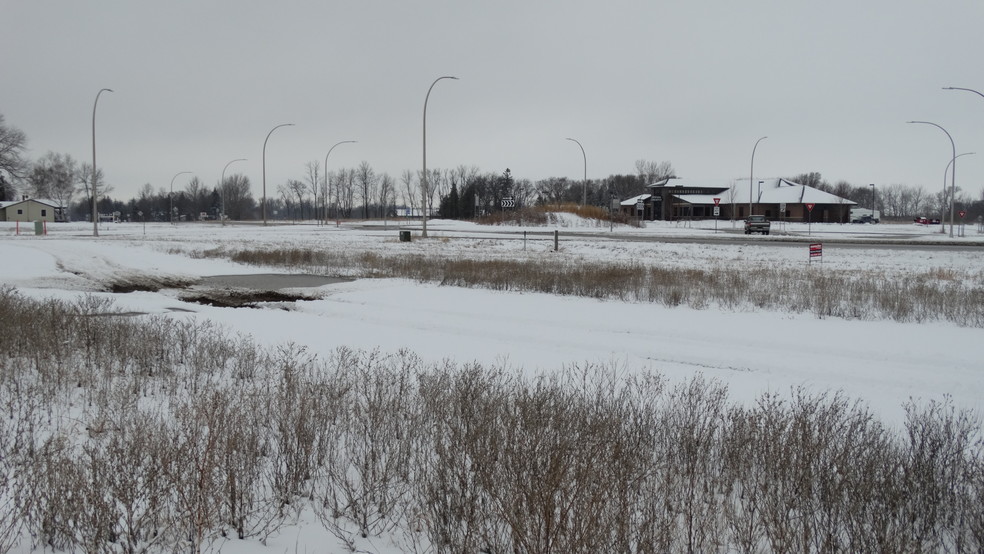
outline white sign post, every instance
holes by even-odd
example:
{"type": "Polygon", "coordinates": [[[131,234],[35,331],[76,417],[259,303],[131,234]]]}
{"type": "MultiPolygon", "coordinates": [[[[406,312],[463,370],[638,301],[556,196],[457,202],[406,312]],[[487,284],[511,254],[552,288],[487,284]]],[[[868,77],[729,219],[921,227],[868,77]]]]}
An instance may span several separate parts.
{"type": "Polygon", "coordinates": [[[721,199],[718,196],[712,199],[714,202],[713,215],[715,219],[715,234],[717,231],[717,220],[720,216],[720,208],[719,204],[721,199]]]}

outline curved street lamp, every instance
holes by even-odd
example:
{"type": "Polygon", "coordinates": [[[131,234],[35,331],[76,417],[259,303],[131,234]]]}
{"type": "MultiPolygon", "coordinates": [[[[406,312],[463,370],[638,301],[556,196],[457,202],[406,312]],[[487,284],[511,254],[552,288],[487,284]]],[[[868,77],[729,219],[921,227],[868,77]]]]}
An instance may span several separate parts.
{"type": "Polygon", "coordinates": [[[943,90],[958,90],[971,92],[976,94],[984,98],[984,93],[982,93],[976,90],[967,88],[955,87],[943,87],[943,90]]]}
{"type": "Polygon", "coordinates": [[[763,136],[757,140],[753,148],[751,159],[750,175],[749,186],[749,211],[748,215],[751,216],[752,214],[752,184],[754,181],[754,165],[755,153],[757,149],[758,144],[763,140],[767,138],[767,136],[763,136]]]}
{"type": "Polygon", "coordinates": [[[226,169],[233,163],[241,161],[248,161],[245,159],[235,159],[228,162],[224,167],[221,174],[220,183],[220,213],[219,215],[221,223],[224,227],[225,223],[224,198],[224,184],[225,182],[224,177],[226,169]]]}
{"type": "Polygon", "coordinates": [[[583,207],[586,203],[586,184],[587,180],[586,175],[586,156],[585,151],[583,147],[579,141],[573,138],[566,138],[566,140],[572,141],[576,143],[580,147],[582,154],[584,166],[584,179],[582,185],[582,200],[581,204],[583,207]]]}
{"type": "Polygon", "coordinates": [[[183,174],[190,174],[190,171],[183,171],[176,174],[172,178],[170,185],[170,221],[172,225],[174,224],[173,197],[173,183],[177,177],[183,174]]]}
{"type": "Polygon", "coordinates": [[[445,79],[459,80],[454,76],[441,76],[433,81],[429,88],[425,99],[423,111],[423,171],[421,179],[422,209],[421,208],[422,220],[422,238],[427,238],[427,201],[429,197],[427,178],[426,149],[426,123],[427,105],[431,91],[438,81],[445,79]]]}
{"type": "MultiPolygon", "coordinates": [[[[962,156],[976,154],[973,152],[967,152],[960,154],[956,155],[947,165],[944,173],[943,186],[943,198],[947,197],[946,196],[946,187],[947,175],[952,164],[953,164],[953,160],[962,156]]],[[[945,216],[945,205],[943,208],[943,212],[940,219],[941,223],[941,233],[945,233],[945,226],[944,222],[945,216]]]]}
{"type": "Polygon", "coordinates": [[[98,91],[93,105],[92,128],[92,148],[93,156],[91,182],[92,212],[93,224],[93,236],[99,236],[98,229],[97,196],[96,183],[97,183],[96,156],[95,126],[96,114],[96,109],[99,97],[102,92],[113,92],[113,89],[103,88],[98,91]]]}
{"type": "Polygon", "coordinates": [[[941,126],[935,123],[926,121],[907,121],[907,123],[924,124],[931,125],[938,128],[944,132],[950,140],[952,149],[952,158],[950,163],[953,167],[951,174],[950,214],[950,231],[949,236],[953,239],[954,211],[955,175],[955,160],[957,156],[954,142],[951,135],[941,126]]]}
{"type": "Polygon", "coordinates": [[[266,211],[267,207],[266,190],[265,156],[265,151],[268,139],[277,128],[288,126],[294,126],[294,124],[292,123],[278,125],[271,129],[264,141],[262,157],[262,190],[263,194],[262,203],[262,213],[263,225],[267,225],[267,218],[266,211]]]}
{"type": "Polygon", "coordinates": [[[328,206],[330,199],[330,193],[328,175],[328,168],[327,164],[328,158],[334,148],[341,144],[354,143],[358,141],[350,140],[336,142],[328,151],[325,157],[324,168],[325,192],[325,211],[324,209],[325,224],[327,224],[328,216],[328,206]]]}

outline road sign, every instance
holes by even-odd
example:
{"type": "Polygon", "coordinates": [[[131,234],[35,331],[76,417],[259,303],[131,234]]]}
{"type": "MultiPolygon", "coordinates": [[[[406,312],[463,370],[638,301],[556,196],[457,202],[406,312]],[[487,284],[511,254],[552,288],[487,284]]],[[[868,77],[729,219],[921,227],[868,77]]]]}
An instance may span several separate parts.
{"type": "Polygon", "coordinates": [[[718,207],[721,199],[717,197],[715,197],[714,199],[713,197],[714,205],[718,207]]]}
{"type": "Polygon", "coordinates": [[[713,209],[713,216],[718,217],[720,216],[720,208],[719,206],[715,206],[713,209]]]}
{"type": "Polygon", "coordinates": [[[644,209],[644,203],[640,201],[636,203],[636,209],[639,211],[643,211],[644,209]]]}
{"type": "Polygon", "coordinates": [[[964,218],[966,214],[966,211],[964,210],[960,210],[959,209],[958,214],[960,218],[964,218]]]}
{"type": "Polygon", "coordinates": [[[780,208],[779,208],[781,213],[784,214],[786,210],[786,204],[784,203],[780,203],[780,208]]]}
{"type": "Polygon", "coordinates": [[[809,212],[811,212],[815,205],[814,203],[807,203],[805,204],[809,212]]]}
{"type": "Polygon", "coordinates": [[[511,208],[515,207],[515,202],[514,198],[510,197],[504,197],[501,202],[502,209],[503,208],[511,208]]]}
{"type": "Polygon", "coordinates": [[[819,258],[822,264],[822,243],[813,243],[809,245],[809,252],[810,262],[812,262],[814,258],[819,258]]]}

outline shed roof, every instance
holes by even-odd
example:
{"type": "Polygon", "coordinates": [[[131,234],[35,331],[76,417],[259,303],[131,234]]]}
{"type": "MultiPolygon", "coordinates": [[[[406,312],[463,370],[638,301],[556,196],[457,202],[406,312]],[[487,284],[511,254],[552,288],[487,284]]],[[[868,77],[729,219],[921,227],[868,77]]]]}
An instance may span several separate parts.
{"type": "Polygon", "coordinates": [[[33,201],[34,202],[47,205],[54,208],[58,208],[60,207],[58,203],[54,201],[45,199],[33,198],[28,198],[22,200],[12,201],[8,201],[0,202],[0,208],[5,208],[19,204],[33,201]]]}

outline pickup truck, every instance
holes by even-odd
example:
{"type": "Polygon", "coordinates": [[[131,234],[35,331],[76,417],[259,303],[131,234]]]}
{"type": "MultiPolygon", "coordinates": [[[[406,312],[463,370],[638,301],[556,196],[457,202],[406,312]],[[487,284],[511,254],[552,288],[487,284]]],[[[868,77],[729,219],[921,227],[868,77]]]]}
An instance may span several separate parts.
{"type": "Polygon", "coordinates": [[[869,223],[878,224],[880,219],[875,218],[869,214],[865,214],[851,220],[851,224],[860,224],[869,223]]]}
{"type": "Polygon", "coordinates": [[[764,215],[751,215],[744,220],[744,230],[745,234],[758,233],[769,234],[771,225],[770,221],[764,215]]]}

